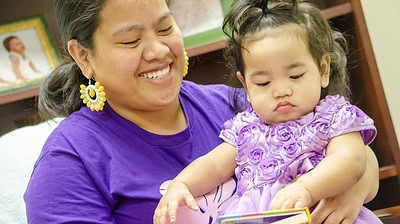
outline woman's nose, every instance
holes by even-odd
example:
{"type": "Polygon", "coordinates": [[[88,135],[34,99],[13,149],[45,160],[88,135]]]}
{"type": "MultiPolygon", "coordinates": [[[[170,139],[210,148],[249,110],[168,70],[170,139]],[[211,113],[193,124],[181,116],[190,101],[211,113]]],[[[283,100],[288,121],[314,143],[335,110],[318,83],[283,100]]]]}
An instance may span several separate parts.
{"type": "Polygon", "coordinates": [[[144,50],[143,55],[143,59],[147,61],[151,61],[155,59],[158,60],[165,58],[165,56],[169,53],[169,49],[168,46],[163,43],[155,38],[154,40],[148,41],[147,45],[144,50]]]}

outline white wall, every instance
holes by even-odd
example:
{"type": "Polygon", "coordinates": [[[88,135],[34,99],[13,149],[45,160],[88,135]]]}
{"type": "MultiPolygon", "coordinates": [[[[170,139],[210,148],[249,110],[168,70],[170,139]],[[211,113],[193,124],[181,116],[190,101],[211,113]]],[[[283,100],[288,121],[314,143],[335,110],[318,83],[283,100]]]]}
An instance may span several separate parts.
{"type": "Polygon", "coordinates": [[[400,22],[400,0],[361,0],[361,2],[374,51],[376,58],[378,67],[392,119],[399,144],[400,144],[400,22]]]}

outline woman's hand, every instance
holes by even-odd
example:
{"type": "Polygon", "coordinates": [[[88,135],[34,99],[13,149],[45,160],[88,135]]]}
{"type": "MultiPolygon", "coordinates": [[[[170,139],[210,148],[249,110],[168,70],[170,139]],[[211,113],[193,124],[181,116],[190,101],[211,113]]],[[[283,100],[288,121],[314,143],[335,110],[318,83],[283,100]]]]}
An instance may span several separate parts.
{"type": "Polygon", "coordinates": [[[350,191],[345,192],[333,197],[328,198],[321,200],[314,210],[311,215],[312,224],[322,224],[320,223],[329,224],[352,224],[357,217],[361,210],[362,206],[364,202],[364,198],[358,196],[358,195],[350,193],[350,191]]]}
{"type": "Polygon", "coordinates": [[[197,205],[194,198],[185,184],[181,182],[175,181],[171,181],[168,187],[167,192],[161,199],[154,213],[153,220],[154,224],[165,224],[169,222],[173,223],[176,219],[176,213],[179,205],[186,205],[194,211],[199,211],[199,207],[197,205]]]}

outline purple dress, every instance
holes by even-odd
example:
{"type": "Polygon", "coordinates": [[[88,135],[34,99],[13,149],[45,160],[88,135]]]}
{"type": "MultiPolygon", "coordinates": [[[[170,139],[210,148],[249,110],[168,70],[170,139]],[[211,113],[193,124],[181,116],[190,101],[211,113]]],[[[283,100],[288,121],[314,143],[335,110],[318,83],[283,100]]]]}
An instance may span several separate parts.
{"type": "MultiPolygon", "coordinates": [[[[238,114],[232,119],[226,122],[220,136],[225,141],[235,146],[238,150],[236,161],[238,165],[235,171],[236,176],[238,180],[236,197],[226,209],[225,214],[234,214],[250,212],[267,211],[271,200],[279,190],[299,176],[312,170],[326,155],[326,146],[331,138],[350,132],[359,131],[366,145],[372,142],[376,135],[376,129],[373,124],[373,120],[355,106],[346,101],[341,95],[328,96],[319,102],[314,111],[295,120],[273,125],[268,125],[258,117],[251,106],[245,111],[238,114]]],[[[355,223],[382,223],[371,211],[363,207],[355,223]]]]}

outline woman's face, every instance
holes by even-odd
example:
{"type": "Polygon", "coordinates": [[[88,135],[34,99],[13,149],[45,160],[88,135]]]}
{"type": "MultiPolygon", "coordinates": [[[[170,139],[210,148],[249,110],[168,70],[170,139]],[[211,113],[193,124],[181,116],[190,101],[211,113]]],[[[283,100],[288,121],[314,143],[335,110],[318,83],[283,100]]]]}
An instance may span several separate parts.
{"type": "Polygon", "coordinates": [[[145,112],[162,110],[169,107],[179,106],[178,95],[183,76],[184,64],[184,56],[182,35],[173,18],[164,0],[106,0],[100,15],[100,24],[94,35],[94,50],[89,53],[88,59],[93,70],[95,80],[100,82],[104,87],[108,103],[120,114],[140,111],[145,112]]]}

